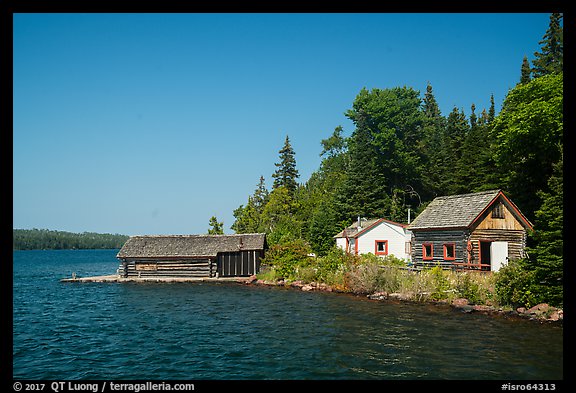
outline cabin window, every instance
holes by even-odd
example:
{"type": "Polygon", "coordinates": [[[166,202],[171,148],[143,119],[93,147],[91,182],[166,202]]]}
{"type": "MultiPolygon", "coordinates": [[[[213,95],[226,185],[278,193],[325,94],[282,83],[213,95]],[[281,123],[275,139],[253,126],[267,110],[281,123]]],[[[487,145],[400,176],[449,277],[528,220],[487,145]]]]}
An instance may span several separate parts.
{"type": "Polygon", "coordinates": [[[423,259],[424,260],[432,260],[433,258],[433,244],[431,243],[425,243],[422,245],[423,259]]]}
{"type": "Polygon", "coordinates": [[[444,260],[455,260],[455,244],[453,243],[447,243],[443,245],[443,248],[444,260]]]}
{"type": "Polygon", "coordinates": [[[375,254],[378,255],[388,255],[388,241],[386,240],[376,240],[375,243],[375,254]]]}
{"type": "Polygon", "coordinates": [[[499,203],[495,205],[492,211],[492,218],[504,219],[504,210],[505,212],[504,205],[501,203],[499,203]]]}

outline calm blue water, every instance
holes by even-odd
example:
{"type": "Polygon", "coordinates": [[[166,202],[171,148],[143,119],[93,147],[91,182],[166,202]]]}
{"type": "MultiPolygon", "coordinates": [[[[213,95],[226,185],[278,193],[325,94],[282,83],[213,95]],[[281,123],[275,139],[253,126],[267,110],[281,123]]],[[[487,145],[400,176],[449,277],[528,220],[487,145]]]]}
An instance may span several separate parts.
{"type": "Polygon", "coordinates": [[[13,256],[13,378],[19,379],[381,379],[563,379],[563,328],[526,321],[460,313],[441,306],[385,303],[342,294],[297,291],[288,289],[248,286],[236,284],[170,283],[60,283],[59,279],[75,273],[79,276],[111,274],[117,269],[116,250],[61,250],[57,251],[14,251],[13,256]]]}

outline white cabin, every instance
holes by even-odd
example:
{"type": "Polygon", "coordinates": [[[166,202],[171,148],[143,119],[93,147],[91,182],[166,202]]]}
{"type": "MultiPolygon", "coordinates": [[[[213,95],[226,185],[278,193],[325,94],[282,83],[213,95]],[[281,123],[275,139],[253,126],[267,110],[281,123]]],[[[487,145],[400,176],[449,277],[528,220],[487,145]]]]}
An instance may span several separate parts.
{"type": "Polygon", "coordinates": [[[365,254],[370,253],[380,256],[393,255],[397,258],[403,259],[407,261],[411,261],[411,240],[412,232],[406,229],[407,225],[380,218],[371,220],[361,219],[334,236],[336,240],[336,245],[343,250],[356,254],[365,254]]]}

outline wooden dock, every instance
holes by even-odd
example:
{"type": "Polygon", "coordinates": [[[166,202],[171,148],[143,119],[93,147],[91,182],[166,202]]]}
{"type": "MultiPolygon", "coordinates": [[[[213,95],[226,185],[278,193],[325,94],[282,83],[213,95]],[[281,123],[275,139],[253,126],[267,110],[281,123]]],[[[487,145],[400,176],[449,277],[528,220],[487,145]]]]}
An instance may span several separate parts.
{"type": "Polygon", "coordinates": [[[76,282],[81,283],[90,282],[94,283],[109,282],[117,282],[121,283],[128,282],[135,282],[139,283],[146,282],[163,282],[161,283],[170,282],[232,282],[245,283],[253,280],[253,277],[122,277],[115,274],[113,275],[109,275],[85,277],[80,277],[64,278],[59,281],[62,282],[76,282]]]}

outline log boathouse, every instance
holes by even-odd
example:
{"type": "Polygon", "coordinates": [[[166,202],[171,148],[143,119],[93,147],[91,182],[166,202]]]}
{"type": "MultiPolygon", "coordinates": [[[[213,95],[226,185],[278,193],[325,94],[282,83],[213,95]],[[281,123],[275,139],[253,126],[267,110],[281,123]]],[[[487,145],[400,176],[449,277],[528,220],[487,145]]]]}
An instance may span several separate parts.
{"type": "Polygon", "coordinates": [[[192,277],[233,277],[250,276],[259,272],[261,260],[267,247],[265,234],[261,233],[254,234],[216,235],[147,235],[130,237],[119,251],[116,257],[120,260],[119,273],[120,277],[129,278],[192,277]]]}
{"type": "Polygon", "coordinates": [[[427,207],[408,227],[412,234],[412,261],[417,267],[438,266],[448,269],[469,269],[491,271],[496,271],[510,259],[518,259],[525,256],[527,230],[532,230],[533,226],[512,201],[500,190],[487,191],[467,194],[437,197],[427,207]]]}

